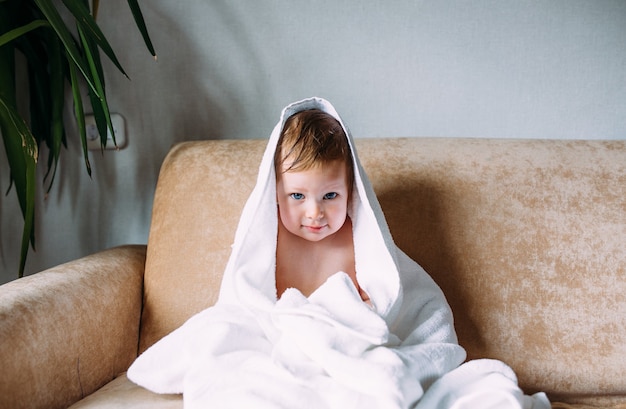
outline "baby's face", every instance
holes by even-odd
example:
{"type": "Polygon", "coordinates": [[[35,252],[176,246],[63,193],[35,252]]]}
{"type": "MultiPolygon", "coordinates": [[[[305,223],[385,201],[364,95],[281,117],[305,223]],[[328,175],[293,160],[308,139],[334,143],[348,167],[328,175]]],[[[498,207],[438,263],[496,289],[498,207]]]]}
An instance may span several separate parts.
{"type": "Polygon", "coordinates": [[[279,209],[279,216],[287,231],[297,236],[310,241],[320,241],[336,233],[346,223],[348,204],[350,190],[347,183],[347,173],[345,164],[341,161],[335,161],[309,170],[280,172],[277,178],[277,198],[279,209]]]}

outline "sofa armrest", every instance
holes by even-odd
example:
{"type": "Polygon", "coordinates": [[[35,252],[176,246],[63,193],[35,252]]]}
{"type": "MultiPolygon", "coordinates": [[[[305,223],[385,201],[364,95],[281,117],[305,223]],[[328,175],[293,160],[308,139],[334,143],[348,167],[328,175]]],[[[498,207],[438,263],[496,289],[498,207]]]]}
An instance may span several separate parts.
{"type": "Polygon", "coordinates": [[[91,393],[127,369],[137,355],[146,245],[118,247],[97,253],[0,286],[0,396],[0,408],[63,408],[91,393]]]}

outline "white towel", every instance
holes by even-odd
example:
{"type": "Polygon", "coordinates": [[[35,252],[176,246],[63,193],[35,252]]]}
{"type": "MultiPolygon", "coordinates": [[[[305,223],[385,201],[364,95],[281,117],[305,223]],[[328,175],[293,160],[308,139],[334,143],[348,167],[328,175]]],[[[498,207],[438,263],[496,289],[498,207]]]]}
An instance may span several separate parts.
{"type": "Polygon", "coordinates": [[[320,98],[311,98],[286,106],[271,135],[259,169],[257,183],[242,212],[231,254],[225,272],[217,304],[191,318],[181,327],[155,344],[138,358],[128,371],[129,379],[157,393],[183,393],[185,408],[350,408],[411,408],[419,401],[431,384],[461,364],[465,358],[465,351],[458,345],[451,312],[443,293],[426,272],[395,246],[373,189],[360,163],[349,131],[331,104],[320,98]],[[276,188],[273,158],[279,136],[287,118],[297,112],[314,108],[329,113],[343,125],[352,150],[355,172],[353,203],[350,212],[353,228],[357,280],[372,302],[372,307],[364,304],[347,273],[337,272],[307,298],[296,289],[289,289],[277,300],[275,274],[277,225],[276,188]]]}

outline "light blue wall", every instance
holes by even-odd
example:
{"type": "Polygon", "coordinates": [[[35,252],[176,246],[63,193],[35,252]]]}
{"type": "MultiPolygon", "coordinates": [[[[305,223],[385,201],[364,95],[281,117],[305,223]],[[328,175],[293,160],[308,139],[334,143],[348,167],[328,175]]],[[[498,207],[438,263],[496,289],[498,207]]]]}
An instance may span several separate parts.
{"type": "MultiPolygon", "coordinates": [[[[151,59],[134,28],[125,0],[101,2],[99,20],[132,81],[128,81],[107,65],[107,85],[112,110],[126,117],[129,145],[123,151],[92,154],[93,180],[89,180],[80,159],[78,142],[71,136],[68,151],[47,201],[40,187],[37,221],[38,250],[30,253],[27,269],[30,273],[116,244],[147,242],[153,192],[160,163],[173,142],[189,139],[224,138],[267,138],[284,104],[316,94],[332,101],[356,137],[399,136],[626,139],[626,2],[605,0],[379,1],[263,1],[153,0],[141,2],[158,54],[158,63],[151,59]]],[[[15,278],[22,221],[13,190],[8,197],[0,196],[0,283],[15,278]]],[[[0,154],[0,191],[8,189],[8,170],[3,150],[0,154]]]]}

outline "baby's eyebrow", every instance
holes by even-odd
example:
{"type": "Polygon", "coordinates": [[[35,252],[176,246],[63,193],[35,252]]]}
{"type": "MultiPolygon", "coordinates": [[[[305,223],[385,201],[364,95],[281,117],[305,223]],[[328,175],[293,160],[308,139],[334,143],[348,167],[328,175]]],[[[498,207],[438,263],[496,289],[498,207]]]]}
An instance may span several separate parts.
{"type": "Polygon", "coordinates": [[[302,192],[307,190],[306,188],[299,186],[287,186],[289,185],[285,186],[285,190],[295,192],[302,192]]]}
{"type": "Polygon", "coordinates": [[[340,182],[336,182],[338,183],[331,184],[326,187],[326,189],[332,190],[333,189],[338,190],[345,186],[344,185],[344,184],[340,182]]]}

